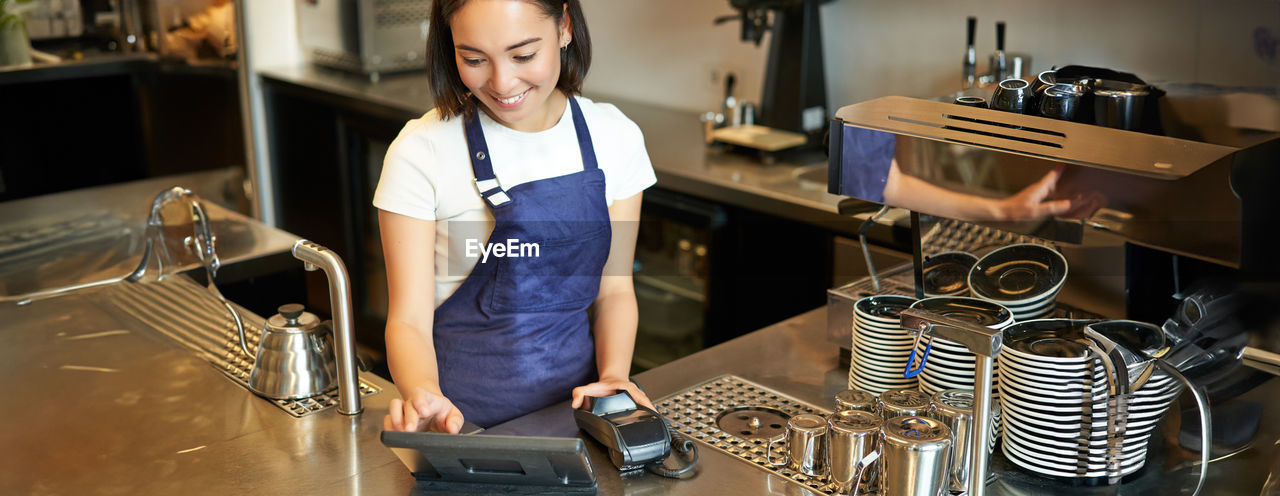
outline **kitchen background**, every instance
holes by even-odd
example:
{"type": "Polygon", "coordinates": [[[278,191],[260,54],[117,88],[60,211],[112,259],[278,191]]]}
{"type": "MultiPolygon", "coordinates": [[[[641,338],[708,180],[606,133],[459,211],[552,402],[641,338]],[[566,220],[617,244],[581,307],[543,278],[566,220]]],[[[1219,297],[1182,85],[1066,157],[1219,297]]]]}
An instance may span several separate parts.
{"type": "MultiPolygon", "coordinates": [[[[56,33],[74,29],[52,21],[36,48],[68,57],[66,64],[43,61],[29,67],[0,67],[0,205],[15,213],[0,218],[0,297],[53,281],[49,273],[83,273],[123,258],[89,249],[91,261],[31,263],[32,255],[109,239],[131,251],[143,246],[139,217],[154,184],[197,182],[205,199],[244,213],[255,194],[275,199],[256,216],[285,231],[268,256],[240,261],[229,255],[217,281],[228,298],[260,317],[273,314],[281,303],[302,302],[317,315],[333,314],[324,274],[304,271],[288,250],[302,235],[341,254],[350,273],[357,346],[382,377],[390,377],[380,354],[387,296],[375,214],[369,203],[385,150],[404,122],[428,110],[431,101],[421,74],[385,75],[379,80],[308,64],[299,40],[297,8],[346,0],[73,0],[40,0],[52,6],[84,6],[84,40],[56,33]],[[177,56],[157,42],[208,8],[231,6],[242,12],[241,36],[215,29],[193,56],[177,56]],[[144,32],[144,51],[96,13],[143,5],[158,27],[144,32]],[[146,177],[145,193],[111,194],[126,217],[75,196],[33,196],[108,183],[97,194],[146,177]]],[[[597,52],[586,92],[617,104],[643,128],[660,184],[647,192],[635,280],[642,318],[634,363],[655,398],[724,372],[736,374],[817,404],[848,384],[835,348],[849,345],[852,314],[828,290],[866,274],[862,248],[883,269],[904,261],[916,240],[932,253],[986,234],[956,228],[926,244],[923,233],[902,233],[905,222],[863,223],[869,205],[826,194],[827,162],[819,149],[771,161],[739,149],[706,145],[698,115],[721,105],[727,73],[736,73],[738,98],[759,99],[769,43],[741,43],[736,22],[712,23],[733,13],[729,0],[585,0],[597,52]],[[662,371],[662,363],[740,336],[744,337],[662,371]],[[864,225],[873,231],[862,245],[857,232],[864,225]]],[[[272,409],[200,365],[201,360],[140,332],[126,340],[123,313],[158,315],[149,302],[109,300],[80,307],[80,296],[8,309],[0,351],[21,397],[45,398],[0,419],[20,449],[0,466],[18,467],[20,487],[28,480],[58,481],[42,488],[123,488],[136,481],[142,492],[172,492],[172,487],[228,487],[220,492],[247,493],[283,484],[341,493],[403,493],[404,471],[375,440],[392,384],[371,376],[386,393],[369,397],[369,412],[356,422],[275,422],[261,410],[272,409]],[[68,359],[93,364],[98,380],[81,380],[90,369],[41,366],[68,359]],[[67,410],[91,422],[55,422],[67,410]],[[26,317],[42,308],[57,324],[26,317]],[[164,473],[136,469],[164,461],[164,473]],[[83,331],[111,339],[80,342],[83,331]],[[148,425],[150,436],[120,435],[148,425]],[[51,352],[29,347],[39,337],[51,352]],[[198,392],[198,401],[174,401],[198,392]],[[87,470],[44,470],[71,465],[87,470]]],[[[1033,56],[1032,70],[1059,64],[1087,64],[1129,71],[1154,82],[1175,81],[1250,88],[1272,104],[1279,89],[1280,1],[1080,0],[1076,2],[830,0],[822,5],[828,110],[886,95],[936,97],[959,89],[966,16],[977,16],[979,71],[994,47],[995,21],[1008,22],[1008,50],[1033,56]]],[[[1101,246],[1064,243],[1071,276],[1057,301],[1084,312],[1158,323],[1172,315],[1200,323],[1221,300],[1186,283],[1211,279],[1230,269],[1201,259],[1123,243],[1118,235],[1101,246]]],[[[1275,463],[1276,424],[1262,421],[1252,453],[1215,466],[1217,484],[1258,486],[1265,471],[1232,463],[1275,463]]],[[[194,321],[206,324],[208,350],[236,347],[221,308],[192,314],[180,299],[169,299],[167,319],[147,327],[190,330],[194,321]]],[[[771,480],[712,468],[685,492],[706,493],[771,480]]],[[[1191,206],[1190,226],[1223,210],[1174,192],[1166,198],[1137,195],[1123,199],[1191,206]]],[[[1274,213],[1273,181],[1243,181],[1255,212],[1274,213]]],[[[1164,471],[1204,472],[1175,460],[1186,456],[1161,448],[1148,479],[1163,478],[1164,471]]],[[[217,229],[222,249],[269,238],[229,226],[217,229]]],[[[1257,418],[1276,418],[1272,388],[1251,392],[1257,418]]],[[[646,491],[651,485],[606,477],[601,492],[646,491]]],[[[1225,368],[1216,388],[1224,397],[1240,386],[1238,368],[1225,368]]],[[[1241,232],[1275,232],[1275,219],[1264,215],[1241,232]]],[[[9,480],[0,476],[0,494],[29,493],[9,480]]],[[[1251,425],[1214,414],[1237,433],[1251,425]]],[[[1176,427],[1152,438],[1175,446],[1176,427]]],[[[1280,111],[1265,112],[1274,131],[1280,131],[1280,111]]],[[[1275,251],[1254,242],[1251,253],[1275,251]]],[[[1230,196],[1219,176],[1215,191],[1230,196]]],[[[723,457],[707,456],[705,470],[723,457]]],[[[1075,485],[1064,492],[1095,492],[1075,485]]]]}
{"type": "MultiPolygon", "coordinates": [[[[977,48],[980,72],[986,65],[985,55],[995,50],[995,21],[1007,22],[1007,51],[1032,55],[1034,70],[1069,64],[1101,66],[1131,72],[1149,81],[1195,82],[1227,86],[1280,87],[1280,2],[1273,0],[1082,0],[1074,2],[1031,2],[1014,0],[940,1],[835,0],[821,7],[829,103],[837,107],[886,95],[932,97],[958,91],[967,15],[978,17],[977,48]]],[[[597,55],[586,83],[587,92],[696,112],[714,109],[724,94],[723,73],[736,73],[739,98],[759,99],[767,52],[768,38],[758,47],[738,40],[738,22],[713,25],[715,17],[735,14],[727,0],[584,0],[597,55]]],[[[301,60],[291,0],[267,0],[248,3],[248,29],[254,66],[288,65],[301,60]]]]}
{"type": "MultiPolygon", "coordinates": [[[[368,205],[386,147],[405,120],[429,108],[429,93],[419,76],[386,76],[376,85],[366,77],[315,70],[298,39],[297,9],[303,0],[253,0],[233,5],[245,13],[243,47],[231,33],[222,33],[212,53],[189,63],[166,56],[155,64],[142,53],[121,53],[135,65],[118,65],[118,73],[79,78],[56,76],[57,69],[0,72],[12,94],[28,95],[10,107],[27,119],[0,123],[0,174],[13,188],[0,187],[0,201],[78,187],[212,168],[245,166],[257,194],[276,196],[253,213],[265,222],[337,248],[355,272],[357,305],[364,309],[361,340],[379,349],[385,296],[375,211],[368,205]],[[59,132],[71,118],[80,125],[83,146],[64,147],[59,132]],[[241,108],[239,95],[246,89],[251,105],[241,108]],[[256,125],[245,129],[241,111],[256,125]],[[314,198],[341,199],[315,204],[314,198]]],[[[828,115],[840,107],[886,95],[935,97],[959,90],[966,17],[977,16],[978,71],[986,70],[986,55],[995,49],[995,22],[1007,22],[1007,52],[1030,55],[1034,72],[1054,65],[1085,64],[1132,72],[1152,82],[1176,81],[1280,91],[1280,1],[1230,0],[1027,2],[1008,0],[910,2],[831,0],[821,5],[828,115]]],[[[738,204],[713,194],[715,179],[692,186],[676,184],[684,177],[676,174],[646,195],[645,213],[658,220],[642,236],[637,278],[643,313],[642,335],[696,337],[648,364],[657,364],[821,305],[825,290],[866,274],[855,238],[857,219],[836,216],[833,196],[820,197],[825,185],[792,181],[827,206],[840,227],[792,215],[760,194],[738,204]],[[803,273],[806,278],[775,287],[773,281],[803,273]],[[680,281],[662,278],[675,272],[690,276],[680,281]],[[756,261],[768,258],[768,271],[756,261]]],[[[624,102],[637,123],[648,118],[647,143],[656,166],[708,170],[705,159],[767,177],[813,172],[824,183],[826,164],[795,163],[770,167],[753,158],[715,155],[700,143],[696,115],[720,107],[728,73],[736,75],[736,97],[759,103],[769,46],[768,33],[759,45],[741,41],[738,20],[715,24],[716,19],[736,14],[728,0],[584,0],[596,51],[585,92],[602,100],[624,102]]],[[[1081,308],[1121,316],[1122,264],[1093,264],[1108,290],[1095,291],[1077,274],[1081,308]]],[[[164,33],[210,8],[231,8],[227,0],[146,0],[140,3],[164,33]]],[[[85,12],[113,10],[107,0],[83,0],[85,12]]],[[[327,301],[320,286],[307,301],[323,310],[327,301]]],[[[52,12],[76,4],[74,0],[46,0],[52,12]]],[[[901,261],[902,246],[893,255],[879,267],[901,261]]],[[[53,51],[62,46],[47,40],[38,45],[53,51]]]]}

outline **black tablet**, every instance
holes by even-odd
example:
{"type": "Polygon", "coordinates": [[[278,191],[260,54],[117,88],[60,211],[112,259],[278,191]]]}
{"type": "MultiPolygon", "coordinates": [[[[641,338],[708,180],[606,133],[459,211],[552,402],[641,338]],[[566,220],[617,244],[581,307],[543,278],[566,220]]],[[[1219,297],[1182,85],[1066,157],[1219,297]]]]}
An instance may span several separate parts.
{"type": "Polygon", "coordinates": [[[481,490],[511,493],[552,492],[561,493],[576,492],[594,493],[598,484],[583,440],[576,438],[487,435],[464,435],[433,433],[413,433],[385,431],[381,434],[381,442],[395,451],[422,486],[435,490],[465,492],[481,490]]]}

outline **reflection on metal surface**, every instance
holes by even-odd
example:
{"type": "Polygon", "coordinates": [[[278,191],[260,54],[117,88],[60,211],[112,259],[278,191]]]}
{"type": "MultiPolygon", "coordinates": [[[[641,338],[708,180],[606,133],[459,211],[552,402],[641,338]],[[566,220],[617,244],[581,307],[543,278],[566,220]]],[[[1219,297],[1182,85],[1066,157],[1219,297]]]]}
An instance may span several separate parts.
{"type": "MultiPolygon", "coordinates": [[[[139,240],[137,233],[124,222],[107,214],[95,213],[88,215],[76,215],[69,219],[57,219],[13,225],[0,232],[0,281],[0,290],[17,290],[18,296],[0,296],[0,301],[15,300],[21,305],[29,302],[32,295],[22,295],[24,288],[33,287],[47,280],[49,272],[76,270],[92,274],[94,267],[124,258],[119,253],[130,253],[136,250],[139,240]]],[[[103,284],[99,282],[69,286],[73,288],[89,288],[103,284]]],[[[119,280],[118,274],[110,281],[119,280]]]]}
{"type": "MultiPolygon", "coordinates": [[[[1162,98],[1163,136],[904,97],[886,97],[844,107],[837,113],[830,166],[840,193],[877,202],[886,189],[889,156],[895,157],[900,174],[947,190],[947,199],[915,205],[924,213],[964,218],[955,204],[981,204],[978,199],[1023,197],[1029,187],[1059,166],[1065,166],[1042,201],[1072,200],[1071,210],[1057,217],[1019,223],[1001,228],[1050,240],[1086,244],[1095,232],[1111,232],[1135,243],[1242,269],[1250,269],[1248,260],[1263,268],[1270,266],[1259,239],[1274,230],[1274,224],[1267,224],[1270,194],[1278,186],[1271,168],[1280,152],[1280,133],[1232,126],[1240,123],[1218,115],[1225,111],[1184,96],[1162,98]],[[871,152],[887,136],[890,156],[871,152]]],[[[896,197],[886,201],[898,207],[918,200],[896,197]]],[[[984,219],[984,225],[1007,225],[984,219]]],[[[964,207],[985,212],[986,206],[964,207]]]]}
{"type": "Polygon", "coordinates": [[[1105,169],[1154,178],[1175,179],[1185,177],[1234,153],[1237,148],[1186,139],[1117,130],[1098,126],[905,97],[883,97],[842,108],[837,113],[837,118],[859,126],[904,135],[960,144],[1035,158],[1105,169]]]}
{"type": "Polygon", "coordinates": [[[658,411],[670,421],[672,427],[690,438],[745,461],[811,491],[829,495],[836,494],[835,488],[828,485],[823,477],[812,477],[783,466],[774,466],[771,460],[784,459],[787,452],[784,444],[776,444],[752,434],[731,433],[722,430],[722,413],[738,409],[742,411],[759,410],[763,421],[765,412],[778,412],[772,415],[790,417],[801,414],[826,415],[831,411],[812,404],[798,400],[779,392],[733,375],[723,375],[657,400],[658,411]]]}
{"type": "MultiPolygon", "coordinates": [[[[202,204],[190,190],[176,186],[162,191],[154,197],[146,222],[146,236],[143,253],[136,268],[126,278],[135,282],[149,276],[154,279],[162,279],[166,272],[166,262],[172,265],[172,260],[175,255],[166,249],[167,245],[164,241],[165,223],[164,209],[175,201],[184,200],[190,211],[186,218],[190,220],[192,234],[184,239],[184,247],[193,252],[201,264],[208,270],[215,273],[220,265],[215,250],[209,218],[202,204]],[[154,261],[158,265],[155,273],[150,273],[149,268],[154,261]]],[[[184,218],[180,215],[176,218],[184,218]]]]}
{"type": "Polygon", "coordinates": [[[110,373],[119,372],[120,369],[99,367],[75,365],[62,365],[58,368],[61,370],[84,371],[110,373]]]}
{"type": "MultiPolygon", "coordinates": [[[[249,375],[254,363],[239,350],[237,331],[220,304],[215,298],[188,278],[179,275],[148,283],[121,282],[111,286],[106,290],[112,300],[119,308],[195,353],[247,390],[249,375]]],[[[309,415],[338,405],[338,391],[331,390],[313,397],[291,400],[267,400],[296,418],[309,415]]],[[[248,344],[255,354],[265,320],[241,308],[248,344]]],[[[377,394],[382,389],[362,380],[360,384],[361,397],[377,394]]]]}
{"type": "Polygon", "coordinates": [[[298,304],[287,304],[278,307],[279,313],[268,318],[263,328],[249,381],[249,388],[260,396],[273,399],[294,399],[314,396],[335,386],[336,368],[332,345],[329,338],[332,324],[328,322],[321,323],[316,315],[305,311],[305,306],[298,304]]]}
{"type": "MultiPolygon", "coordinates": [[[[1073,211],[1061,216],[1011,222],[981,221],[985,225],[1049,240],[1088,244],[1095,230],[1114,233],[1138,243],[1232,264],[1240,258],[1241,206],[1228,181],[1233,160],[1229,157],[1206,165],[1196,173],[1173,181],[1146,177],[1111,170],[1069,165],[1063,169],[1046,200],[1072,200],[1073,211]]],[[[1053,171],[1062,162],[1053,158],[1036,158],[913,137],[898,136],[898,145],[902,150],[897,157],[902,172],[948,190],[971,197],[1012,197],[1053,171]]],[[[948,217],[951,212],[926,212],[948,217]]]]}
{"type": "Polygon", "coordinates": [[[76,249],[101,243],[120,243],[131,244],[135,242],[133,232],[124,221],[101,212],[93,213],[36,223],[11,226],[0,232],[0,267],[8,267],[17,268],[19,264],[47,258],[51,256],[57,256],[76,249]]]}
{"type": "Polygon", "coordinates": [[[66,338],[68,340],[73,340],[94,339],[98,338],[124,334],[128,334],[130,332],[126,330],[114,330],[110,331],[107,331],[84,334],[66,338]]]}
{"type": "MultiPolygon", "coordinates": [[[[230,168],[86,189],[0,203],[0,302],[21,302],[52,291],[64,292],[85,290],[114,283],[138,268],[139,258],[147,247],[146,230],[152,197],[178,182],[208,201],[203,205],[210,223],[210,230],[218,235],[218,258],[221,265],[287,253],[297,237],[262,224],[221,206],[217,202],[235,204],[240,200],[227,194],[227,184],[238,184],[240,173],[234,168],[230,168]]],[[[175,203],[165,208],[164,251],[171,257],[167,270],[178,271],[199,267],[201,262],[182,244],[183,238],[192,234],[191,211],[180,214],[175,203]]]]}

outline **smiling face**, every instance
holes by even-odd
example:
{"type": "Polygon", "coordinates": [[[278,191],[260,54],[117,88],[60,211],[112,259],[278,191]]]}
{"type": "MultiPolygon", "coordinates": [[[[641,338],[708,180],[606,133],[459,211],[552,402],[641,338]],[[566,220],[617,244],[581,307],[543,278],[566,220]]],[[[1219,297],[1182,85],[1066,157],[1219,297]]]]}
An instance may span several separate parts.
{"type": "Polygon", "coordinates": [[[570,41],[570,27],[567,21],[560,25],[532,3],[522,0],[470,0],[450,18],[457,67],[462,82],[482,104],[488,114],[503,125],[521,131],[532,132],[548,129],[558,121],[568,99],[557,88],[561,67],[560,51],[562,46],[570,41]]]}

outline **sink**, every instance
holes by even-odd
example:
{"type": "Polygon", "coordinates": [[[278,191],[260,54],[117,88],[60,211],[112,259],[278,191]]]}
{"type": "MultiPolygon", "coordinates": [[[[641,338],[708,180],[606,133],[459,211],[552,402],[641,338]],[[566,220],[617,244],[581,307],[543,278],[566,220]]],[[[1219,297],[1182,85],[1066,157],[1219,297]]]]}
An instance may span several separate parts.
{"type": "Polygon", "coordinates": [[[815,164],[797,168],[793,173],[793,177],[800,182],[801,186],[806,189],[827,190],[828,168],[827,164],[815,164]]]}

